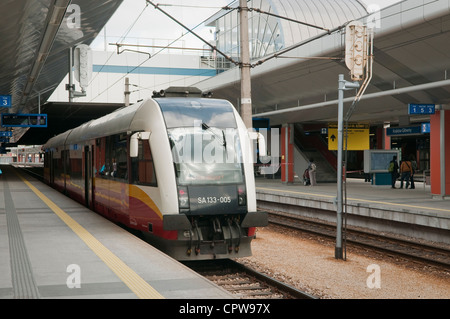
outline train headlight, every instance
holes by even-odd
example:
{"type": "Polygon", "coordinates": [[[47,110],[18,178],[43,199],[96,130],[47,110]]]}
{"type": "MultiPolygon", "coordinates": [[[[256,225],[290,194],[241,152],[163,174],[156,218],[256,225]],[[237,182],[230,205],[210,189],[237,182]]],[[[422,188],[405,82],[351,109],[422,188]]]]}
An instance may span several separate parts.
{"type": "Polygon", "coordinates": [[[179,208],[182,209],[189,209],[189,198],[188,191],[187,187],[178,186],[178,194],[179,208]]]}
{"type": "Polygon", "coordinates": [[[238,205],[241,206],[245,206],[246,204],[246,192],[245,185],[239,185],[238,188],[238,205]]]}

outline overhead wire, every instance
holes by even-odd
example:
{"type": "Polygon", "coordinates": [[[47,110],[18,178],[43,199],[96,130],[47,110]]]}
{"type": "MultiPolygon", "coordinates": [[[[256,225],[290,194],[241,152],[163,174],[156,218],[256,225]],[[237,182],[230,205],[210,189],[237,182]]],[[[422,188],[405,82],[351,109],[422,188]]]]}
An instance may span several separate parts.
{"type": "MultiPolygon", "coordinates": [[[[189,30],[189,32],[184,33],[179,37],[176,39],[172,41],[166,46],[162,48],[158,51],[150,56],[145,60],[138,65],[133,68],[129,70],[128,69],[126,74],[125,74],[120,78],[100,93],[95,97],[91,99],[91,101],[97,98],[105,92],[115,85],[120,81],[126,76],[134,71],[138,68],[140,67],[151,58],[157,55],[167,49],[170,49],[171,45],[175,43],[184,37],[188,34],[193,32],[190,30],[194,30],[196,29],[209,19],[206,19],[201,22],[192,28],[191,29],[185,28],[189,30]]],[[[141,16],[150,3],[146,0],[146,6],[144,9],[132,25],[133,27],[137,21],[141,16]]],[[[110,60],[112,56],[115,52],[113,52],[97,74],[99,74],[108,61],[110,60]]],[[[121,37],[121,39],[124,39],[128,34],[132,28],[131,26],[124,36],[121,37]]],[[[143,88],[142,86],[142,89],[149,90],[153,91],[153,89],[147,88],[143,88]]],[[[157,4],[157,6],[161,6],[163,4],[157,4]]],[[[116,45],[120,44],[117,41],[116,45]]],[[[141,91],[139,90],[134,90],[137,91],[141,91]]]]}
{"type": "MultiPolygon", "coordinates": [[[[119,36],[119,41],[116,42],[118,42],[122,41],[124,39],[128,36],[129,33],[135,25],[142,15],[147,8],[148,6],[147,2],[146,5],[141,12],[135,19],[126,32],[120,37],[119,36]]],[[[102,66],[100,69],[100,71],[104,68],[111,58],[113,56],[114,52],[112,52],[107,60],[102,66]]],[[[92,81],[91,82],[92,84],[92,81]]]]}
{"type": "Polygon", "coordinates": [[[210,6],[205,6],[187,5],[169,4],[162,4],[160,3],[156,5],[160,6],[177,7],[191,8],[206,9],[221,9],[224,7],[210,6]]]}
{"type": "Polygon", "coordinates": [[[236,65],[241,64],[237,61],[236,61],[213,45],[194,32],[194,29],[189,28],[175,18],[167,12],[163,10],[159,7],[159,4],[155,4],[151,1],[150,0],[146,0],[146,2],[150,4],[155,8],[174,21],[178,24],[196,37],[203,42],[212,49],[223,56],[228,60],[235,64],[236,65]]]}
{"type": "MultiPolygon", "coordinates": [[[[126,38],[137,22],[141,17],[148,7],[149,6],[147,2],[145,6],[140,13],[134,20],[132,24],[130,26],[119,39],[117,43],[124,40],[126,38]]],[[[90,86],[92,82],[93,82],[110,60],[112,57],[116,52],[113,51],[109,56],[108,58],[100,68],[98,72],[96,72],[96,74],[91,80],[89,84],[90,86]]],[[[111,87],[110,85],[107,89],[98,94],[93,99],[92,97],[91,102],[97,98],[110,88],[111,87]]],[[[138,67],[148,60],[149,59],[147,59],[138,66],[138,67]]],[[[116,81],[112,86],[116,84],[118,82],[116,81]]],[[[134,69],[129,72],[129,73],[133,71],[134,71],[134,69]]],[[[120,79],[119,80],[123,79],[123,77],[120,79]]]]}
{"type": "MultiPolygon", "coordinates": [[[[97,98],[105,92],[115,85],[120,81],[126,76],[141,66],[151,58],[165,50],[169,48],[173,44],[188,34],[191,33],[196,36],[201,40],[211,47],[211,49],[215,50],[226,58],[231,60],[231,58],[217,49],[195,33],[192,31],[194,30],[204,23],[207,19],[201,22],[192,28],[188,28],[167,13],[160,9],[159,6],[183,6],[181,5],[175,5],[155,4],[148,0],[146,0],[146,6],[139,16],[133,23],[125,34],[125,35],[120,38],[124,39],[128,34],[132,28],[148,6],[150,4],[160,11],[168,16],[173,20],[179,24],[189,32],[184,33],[178,38],[169,43],[168,45],[157,52],[133,68],[129,70],[120,78],[111,85],[109,86],[95,97],[91,101],[97,98]]],[[[310,42],[321,38],[321,37],[329,35],[335,32],[340,32],[344,28],[347,23],[330,30],[328,29],[323,33],[304,41],[290,47],[284,49],[267,57],[258,61],[251,66],[254,67],[264,63],[273,58],[278,58],[282,55],[310,42]]],[[[223,7],[224,10],[234,10],[237,8],[228,7],[223,7]]],[[[111,55],[99,71],[99,73],[110,59],[113,53],[111,55]]],[[[236,64],[237,62],[233,60],[230,61],[236,64]]],[[[262,13],[267,13],[265,12],[259,12],[262,13]]]]}
{"type": "MultiPolygon", "coordinates": [[[[183,33],[181,36],[174,40],[170,43],[164,48],[163,48],[153,55],[154,56],[165,50],[171,46],[174,43],[178,41],[189,33],[191,33],[189,32],[187,33],[183,33]]],[[[207,21],[210,18],[207,18],[192,28],[191,30],[195,30],[196,29],[207,21]]],[[[221,9],[228,9],[228,6],[224,7],[221,7],[221,9]]],[[[164,4],[158,4],[155,6],[164,6],[164,4]]],[[[149,4],[149,1],[146,0],[147,4],[149,4]]],[[[181,6],[180,4],[179,6],[181,6]]],[[[205,8],[204,6],[203,8],[205,8]]]]}

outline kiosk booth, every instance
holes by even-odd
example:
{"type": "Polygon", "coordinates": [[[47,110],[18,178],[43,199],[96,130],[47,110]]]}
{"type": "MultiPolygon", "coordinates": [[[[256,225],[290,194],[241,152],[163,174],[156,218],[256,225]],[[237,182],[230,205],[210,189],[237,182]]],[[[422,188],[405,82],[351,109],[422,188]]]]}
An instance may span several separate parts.
{"type": "Polygon", "coordinates": [[[364,150],[364,172],[372,175],[372,185],[391,185],[391,175],[388,170],[390,162],[391,162],[394,156],[397,156],[397,161],[399,161],[399,151],[395,150],[364,150]]]}

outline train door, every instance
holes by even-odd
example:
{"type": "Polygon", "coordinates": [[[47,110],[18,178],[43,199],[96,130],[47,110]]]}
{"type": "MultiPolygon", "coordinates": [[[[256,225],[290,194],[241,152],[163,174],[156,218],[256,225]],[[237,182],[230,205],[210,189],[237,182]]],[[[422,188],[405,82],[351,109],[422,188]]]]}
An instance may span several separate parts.
{"type": "Polygon", "coordinates": [[[53,186],[54,182],[54,160],[55,162],[53,151],[47,151],[44,155],[44,177],[48,182],[49,184],[53,186]]]}
{"type": "MultiPolygon", "coordinates": [[[[54,155],[53,151],[50,151],[48,154],[48,159],[47,164],[48,162],[49,176],[49,181],[50,185],[53,185],[54,183],[54,155]]],[[[44,162],[45,164],[45,161],[44,162]]]]}
{"type": "Polygon", "coordinates": [[[62,185],[63,189],[63,193],[67,195],[67,176],[70,166],[70,162],[69,151],[67,150],[63,150],[61,153],[62,160],[63,166],[63,183],[62,185]]]}
{"type": "Polygon", "coordinates": [[[90,146],[85,146],[84,151],[84,165],[85,163],[84,172],[84,183],[85,195],[84,193],[85,199],[85,205],[90,208],[93,201],[93,171],[92,173],[93,165],[93,156],[92,151],[90,146]]]}

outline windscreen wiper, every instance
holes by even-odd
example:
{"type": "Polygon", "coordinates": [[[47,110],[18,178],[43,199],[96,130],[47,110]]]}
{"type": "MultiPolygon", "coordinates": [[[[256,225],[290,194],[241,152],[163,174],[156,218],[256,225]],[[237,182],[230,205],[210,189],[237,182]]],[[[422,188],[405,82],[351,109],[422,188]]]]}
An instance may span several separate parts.
{"type": "Polygon", "coordinates": [[[219,139],[221,140],[222,145],[226,150],[226,139],[224,131],[222,129],[222,137],[218,134],[205,123],[202,123],[202,129],[204,130],[208,130],[215,136],[219,139]]]}

